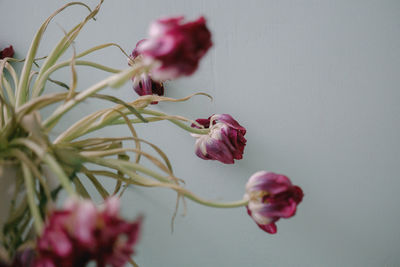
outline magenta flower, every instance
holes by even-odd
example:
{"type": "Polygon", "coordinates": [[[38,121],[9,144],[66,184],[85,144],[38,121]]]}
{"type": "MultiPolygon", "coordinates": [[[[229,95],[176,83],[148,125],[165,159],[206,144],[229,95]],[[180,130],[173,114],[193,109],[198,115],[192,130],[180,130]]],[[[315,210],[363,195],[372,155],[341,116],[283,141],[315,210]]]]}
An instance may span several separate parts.
{"type": "Polygon", "coordinates": [[[3,59],[7,57],[13,57],[14,53],[14,50],[12,45],[8,46],[10,47],[5,48],[2,50],[0,50],[0,59],[3,59]]]}
{"type": "MultiPolygon", "coordinates": [[[[242,159],[244,148],[246,144],[246,140],[244,136],[247,130],[242,126],[228,114],[216,114],[206,119],[201,119],[195,120],[205,128],[211,129],[207,135],[193,134],[191,135],[197,138],[195,145],[195,152],[198,157],[207,160],[217,160],[226,164],[233,164],[235,159],[237,160],[242,159]]],[[[196,127],[193,123],[192,127],[196,127]]]]}
{"type": "Polygon", "coordinates": [[[205,18],[201,17],[194,21],[183,23],[184,16],[157,20],[151,24],[149,32],[149,39],[145,40],[138,45],[137,52],[143,55],[144,62],[148,64],[156,64],[152,71],[153,78],[160,80],[166,80],[176,78],[180,76],[187,76],[192,74],[197,68],[200,60],[212,45],[211,34],[207,27],[205,18]]]}
{"type": "MultiPolygon", "coordinates": [[[[159,81],[156,81],[151,78],[150,74],[146,72],[132,78],[133,86],[134,91],[140,96],[147,95],[157,95],[161,96],[164,95],[164,87],[163,82],[159,81]]],[[[136,48],[133,50],[131,55],[129,64],[131,65],[135,64],[135,59],[139,57],[141,55],[140,54],[137,49],[138,45],[140,45],[146,39],[143,39],[136,44],[136,48]]],[[[150,104],[156,104],[159,102],[153,102],[150,104]]]]}
{"type": "Polygon", "coordinates": [[[115,197],[107,199],[103,207],[99,209],[90,200],[71,200],[67,202],[63,210],[56,210],[49,217],[42,235],[37,242],[38,257],[35,262],[35,267],[61,267],[84,266],[90,261],[95,261],[98,266],[108,266],[119,267],[125,264],[133,253],[133,247],[138,239],[141,222],[141,219],[134,222],[127,222],[119,217],[119,199],[115,197]]]}
{"type": "Polygon", "coordinates": [[[303,192],[301,188],[292,184],[288,177],[278,174],[272,172],[260,171],[251,176],[246,185],[246,193],[244,197],[248,202],[247,210],[249,214],[261,229],[271,234],[277,233],[277,228],[275,222],[282,218],[289,218],[295,215],[297,206],[302,200],[303,196],[303,192]]]}

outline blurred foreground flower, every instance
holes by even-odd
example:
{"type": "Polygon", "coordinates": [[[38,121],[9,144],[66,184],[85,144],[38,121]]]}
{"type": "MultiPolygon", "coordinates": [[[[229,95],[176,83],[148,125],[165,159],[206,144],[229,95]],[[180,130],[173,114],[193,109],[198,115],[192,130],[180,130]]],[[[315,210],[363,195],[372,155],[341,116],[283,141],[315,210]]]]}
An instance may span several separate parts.
{"type": "Polygon", "coordinates": [[[84,266],[90,261],[95,261],[98,266],[104,266],[109,265],[115,267],[123,266],[130,258],[133,253],[133,247],[138,239],[141,221],[141,219],[134,222],[127,222],[119,217],[119,199],[115,197],[106,200],[103,208],[99,209],[90,200],[78,200],[74,199],[67,202],[63,210],[57,210],[52,213],[49,218],[42,235],[37,242],[38,258],[35,264],[36,267],[63,267],[84,266]]]}
{"type": "Polygon", "coordinates": [[[246,185],[246,193],[244,197],[248,201],[247,211],[260,228],[269,233],[273,234],[277,232],[277,228],[275,222],[282,218],[288,218],[295,215],[297,206],[302,200],[303,196],[303,192],[301,188],[292,184],[288,177],[271,172],[261,171],[252,175],[246,185]]]}
{"type": "Polygon", "coordinates": [[[2,50],[0,50],[0,59],[3,59],[7,57],[13,57],[14,53],[14,50],[12,45],[8,46],[10,47],[5,48],[2,50]]]}
{"type": "MultiPolygon", "coordinates": [[[[246,144],[246,140],[244,136],[247,130],[242,126],[228,114],[216,114],[206,119],[198,119],[195,121],[206,128],[210,128],[210,132],[206,135],[194,134],[191,135],[197,138],[195,146],[195,151],[196,155],[205,160],[217,160],[226,164],[233,164],[235,159],[237,160],[242,159],[244,148],[246,144]]],[[[192,124],[192,127],[197,127],[196,125],[192,124]]]]}
{"type": "Polygon", "coordinates": [[[183,24],[184,16],[157,20],[150,25],[149,38],[140,43],[137,48],[137,52],[143,55],[144,63],[157,65],[151,70],[152,77],[158,80],[165,80],[193,74],[197,68],[200,60],[212,45],[210,32],[206,26],[206,21],[203,16],[194,21],[183,24]]]}

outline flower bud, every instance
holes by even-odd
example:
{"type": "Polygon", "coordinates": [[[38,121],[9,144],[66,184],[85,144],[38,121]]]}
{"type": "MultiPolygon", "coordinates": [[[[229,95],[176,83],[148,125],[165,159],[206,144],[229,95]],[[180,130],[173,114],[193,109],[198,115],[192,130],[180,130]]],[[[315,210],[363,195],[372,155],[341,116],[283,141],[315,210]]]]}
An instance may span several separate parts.
{"type": "MultiPolygon", "coordinates": [[[[246,144],[246,140],[244,136],[247,130],[242,126],[228,114],[216,114],[206,119],[199,119],[195,121],[205,128],[211,129],[207,135],[192,134],[192,136],[196,137],[195,152],[198,157],[207,160],[217,160],[226,164],[233,164],[235,159],[237,160],[242,159],[244,148],[246,144]]],[[[192,127],[197,127],[196,125],[192,125],[192,127]]]]}
{"type": "Polygon", "coordinates": [[[278,174],[272,172],[260,171],[251,176],[246,185],[246,193],[244,198],[248,200],[247,211],[260,228],[269,233],[273,234],[277,232],[277,228],[275,222],[282,218],[289,218],[295,215],[297,206],[302,200],[303,196],[303,192],[301,188],[292,184],[288,177],[278,174]]]}
{"type": "Polygon", "coordinates": [[[5,48],[2,50],[0,50],[0,59],[3,59],[7,57],[13,57],[14,53],[14,50],[12,45],[8,46],[10,47],[5,48]]]}

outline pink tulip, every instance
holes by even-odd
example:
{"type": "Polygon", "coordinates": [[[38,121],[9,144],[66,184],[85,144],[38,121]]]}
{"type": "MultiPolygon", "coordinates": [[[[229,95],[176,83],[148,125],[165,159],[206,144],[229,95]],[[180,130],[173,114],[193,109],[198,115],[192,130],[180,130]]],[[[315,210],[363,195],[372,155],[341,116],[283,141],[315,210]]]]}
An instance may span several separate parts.
{"type": "Polygon", "coordinates": [[[141,221],[141,219],[134,222],[127,222],[119,217],[119,199],[115,197],[107,199],[103,207],[99,209],[90,200],[69,200],[63,209],[54,211],[49,217],[42,235],[37,242],[38,257],[35,262],[35,267],[61,267],[84,266],[90,261],[96,262],[98,266],[108,266],[118,267],[123,266],[130,258],[133,253],[133,247],[138,239],[141,221]]]}
{"type": "Polygon", "coordinates": [[[198,67],[199,61],[205,54],[212,45],[210,32],[206,26],[206,21],[203,16],[194,21],[183,23],[184,16],[157,20],[151,24],[149,32],[149,38],[140,43],[137,48],[137,53],[141,54],[145,63],[154,65],[151,72],[153,78],[161,81],[176,78],[180,76],[187,76],[193,74],[198,67]]]}
{"type": "Polygon", "coordinates": [[[244,197],[248,202],[247,210],[249,214],[261,229],[271,234],[277,233],[277,228],[275,222],[282,218],[289,218],[295,215],[297,206],[302,200],[303,196],[303,192],[301,188],[292,184],[288,177],[278,174],[272,172],[260,171],[251,176],[246,185],[246,193],[244,197]]]}
{"type": "MultiPolygon", "coordinates": [[[[205,135],[195,134],[191,135],[197,138],[195,146],[195,152],[198,157],[207,160],[217,160],[226,164],[233,164],[235,159],[237,160],[242,159],[244,148],[246,144],[246,140],[244,136],[247,130],[242,126],[228,114],[217,114],[205,119],[201,119],[195,120],[205,128],[210,128],[209,134],[205,135]]],[[[196,127],[194,124],[192,127],[196,127]]]]}

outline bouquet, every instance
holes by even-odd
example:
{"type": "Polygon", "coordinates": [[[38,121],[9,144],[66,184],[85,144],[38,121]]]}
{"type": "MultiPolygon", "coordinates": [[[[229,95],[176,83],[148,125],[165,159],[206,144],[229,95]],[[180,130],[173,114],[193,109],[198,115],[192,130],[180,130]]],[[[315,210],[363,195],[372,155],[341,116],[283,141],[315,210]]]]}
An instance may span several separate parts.
{"type": "Polygon", "coordinates": [[[71,2],[56,10],[39,28],[24,59],[13,58],[14,53],[12,45],[0,51],[0,178],[2,194],[7,200],[2,202],[0,223],[1,259],[0,266],[84,266],[93,261],[99,266],[123,266],[128,263],[137,266],[132,258],[135,243],[139,240],[142,215],[133,220],[124,219],[119,213],[120,199],[128,187],[161,187],[176,191],[178,204],[186,199],[214,208],[230,208],[245,207],[248,214],[261,229],[271,234],[277,233],[276,222],[281,218],[289,218],[295,215],[296,209],[304,196],[301,188],[292,184],[289,178],[284,175],[260,170],[248,179],[243,198],[233,202],[221,202],[207,200],[186,189],[182,179],[175,176],[168,156],[157,145],[138,135],[135,129],[159,121],[168,121],[190,134],[195,139],[195,154],[202,160],[215,160],[225,164],[232,164],[243,157],[246,141],[246,129],[229,114],[211,114],[208,118],[190,119],[180,115],[168,115],[153,108],[160,102],[182,102],[198,95],[210,96],[204,93],[195,93],[184,98],[176,99],[164,96],[164,83],[195,72],[202,58],[212,46],[212,38],[204,17],[186,22],[183,16],[158,19],[150,25],[149,35],[138,42],[130,54],[117,44],[109,43],[95,46],[83,52],[75,51],[73,43],[83,27],[98,14],[103,0],[93,9],[81,2],[71,2]],[[47,26],[57,14],[75,5],[88,9],[88,15],[64,35],[46,57],[38,58],[37,51],[47,26]],[[98,99],[113,103],[114,107],[101,109],[81,117],[55,138],[50,138],[50,133],[62,121],[67,113],[88,99],[98,99]],[[128,64],[125,70],[118,70],[99,63],[84,60],[84,56],[109,47],[118,47],[126,57],[128,64]],[[109,76],[85,89],[79,88],[77,68],[79,64],[108,72],[109,76]],[[115,96],[101,92],[107,87],[118,88],[130,81],[138,97],[132,102],[127,102],[115,96]],[[98,131],[115,125],[126,125],[128,134],[120,137],[99,137],[98,131]],[[51,75],[63,68],[70,68],[71,81],[52,80],[51,75]],[[87,187],[89,182],[104,200],[99,206],[94,203],[87,187]],[[111,191],[101,183],[99,176],[115,181],[115,187],[111,191]],[[66,91],[56,93],[46,90],[49,82],[61,86],[66,91]],[[73,49],[73,56],[66,61],[60,60],[68,49],[73,49]],[[52,108],[51,114],[42,119],[41,111],[45,108],[52,108]],[[65,201],[58,197],[61,191],[69,195],[65,201]],[[23,66],[19,73],[15,67],[18,63],[23,66]],[[144,157],[152,166],[140,162],[144,157]]]}

